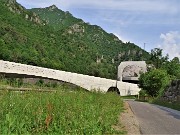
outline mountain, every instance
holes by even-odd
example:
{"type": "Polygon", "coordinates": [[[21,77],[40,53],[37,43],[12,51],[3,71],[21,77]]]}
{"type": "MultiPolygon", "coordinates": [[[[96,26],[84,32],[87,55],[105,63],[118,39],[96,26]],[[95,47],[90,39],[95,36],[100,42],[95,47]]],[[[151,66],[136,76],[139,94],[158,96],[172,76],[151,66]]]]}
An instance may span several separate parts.
{"type": "Polygon", "coordinates": [[[110,33],[105,32],[102,28],[96,25],[90,25],[89,23],[85,23],[82,19],[78,19],[72,16],[69,12],[65,12],[59,9],[55,5],[45,8],[40,8],[32,9],[28,10],[19,4],[14,0],[0,0],[0,59],[17,62],[34,65],[50,68],[85,74],[109,78],[116,79],[117,67],[121,61],[132,60],[145,60],[149,58],[149,54],[145,51],[134,44],[129,42],[125,44],[114,35],[110,33]]]}
{"type": "Polygon", "coordinates": [[[72,16],[73,15],[68,12],[69,11],[65,12],[59,9],[54,5],[51,6],[46,8],[38,8],[30,9],[30,11],[34,12],[40,16],[42,20],[45,20],[47,24],[53,26],[54,30],[60,30],[68,27],[73,25],[74,24],[82,22],[84,22],[80,19],[78,19],[72,16]]]}

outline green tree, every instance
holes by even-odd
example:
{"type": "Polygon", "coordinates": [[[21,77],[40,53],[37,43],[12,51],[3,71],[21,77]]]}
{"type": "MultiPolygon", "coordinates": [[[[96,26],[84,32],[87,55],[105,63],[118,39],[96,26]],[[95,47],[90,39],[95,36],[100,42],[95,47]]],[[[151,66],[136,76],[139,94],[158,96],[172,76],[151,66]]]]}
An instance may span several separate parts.
{"type": "Polygon", "coordinates": [[[152,70],[141,75],[139,79],[139,87],[142,88],[142,89],[147,91],[147,92],[150,96],[155,97],[159,95],[169,83],[170,81],[170,77],[167,72],[166,70],[156,69],[154,70],[152,70]]]}
{"type": "Polygon", "coordinates": [[[169,57],[168,55],[164,56],[162,54],[162,49],[158,48],[155,48],[151,50],[150,57],[150,63],[154,65],[157,69],[162,67],[162,65],[168,61],[169,57]]]}
{"type": "Polygon", "coordinates": [[[168,71],[166,72],[170,75],[171,75],[172,78],[177,79],[175,78],[180,79],[180,62],[178,57],[173,58],[172,60],[165,63],[162,68],[168,71]]]}

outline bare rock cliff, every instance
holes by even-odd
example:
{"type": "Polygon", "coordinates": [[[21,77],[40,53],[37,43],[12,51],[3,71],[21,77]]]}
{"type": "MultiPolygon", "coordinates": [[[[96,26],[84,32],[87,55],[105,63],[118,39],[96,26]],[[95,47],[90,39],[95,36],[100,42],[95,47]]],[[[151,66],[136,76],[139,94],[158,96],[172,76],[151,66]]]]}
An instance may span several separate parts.
{"type": "Polygon", "coordinates": [[[162,97],[160,98],[163,100],[170,102],[179,102],[180,104],[180,80],[175,80],[171,82],[170,86],[167,87],[162,97]]]}

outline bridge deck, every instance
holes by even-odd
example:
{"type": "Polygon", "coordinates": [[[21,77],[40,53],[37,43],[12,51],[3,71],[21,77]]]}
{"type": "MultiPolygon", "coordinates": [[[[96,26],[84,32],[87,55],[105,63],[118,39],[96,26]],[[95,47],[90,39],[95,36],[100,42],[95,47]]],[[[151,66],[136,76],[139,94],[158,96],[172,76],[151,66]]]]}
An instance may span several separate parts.
{"type": "Polygon", "coordinates": [[[34,66],[23,64],[11,62],[0,60],[0,73],[9,74],[21,75],[35,77],[46,78],[63,81],[66,82],[71,83],[86,89],[90,91],[95,90],[97,90],[103,92],[107,92],[110,87],[116,87],[119,89],[120,93],[120,95],[137,95],[139,91],[140,90],[136,84],[127,83],[119,81],[103,78],[86,75],[69,72],[62,71],[45,68],[34,66]]]}

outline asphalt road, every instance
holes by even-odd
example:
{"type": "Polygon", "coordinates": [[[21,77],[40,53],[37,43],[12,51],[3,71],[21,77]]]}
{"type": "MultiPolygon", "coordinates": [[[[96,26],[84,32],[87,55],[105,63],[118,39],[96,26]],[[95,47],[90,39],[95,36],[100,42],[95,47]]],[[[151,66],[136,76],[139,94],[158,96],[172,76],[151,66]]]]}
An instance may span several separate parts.
{"type": "Polygon", "coordinates": [[[176,135],[180,135],[180,111],[178,111],[164,107],[163,107],[156,105],[141,102],[131,101],[127,101],[129,104],[137,119],[139,121],[140,131],[143,134],[159,134],[176,135]]]}

